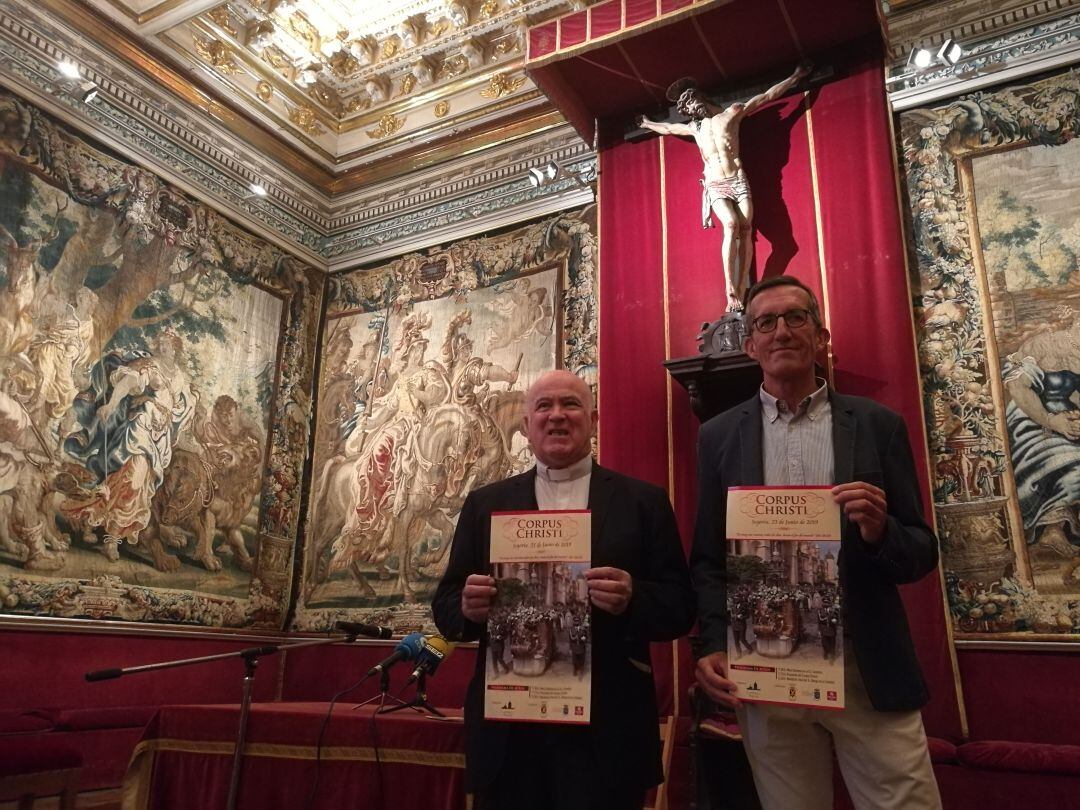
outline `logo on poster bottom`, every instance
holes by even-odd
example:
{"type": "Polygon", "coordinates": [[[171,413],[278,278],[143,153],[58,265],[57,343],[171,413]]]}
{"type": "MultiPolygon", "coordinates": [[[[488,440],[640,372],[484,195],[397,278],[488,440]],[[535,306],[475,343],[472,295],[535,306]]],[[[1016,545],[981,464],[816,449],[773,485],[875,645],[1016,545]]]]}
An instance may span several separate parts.
{"type": "Polygon", "coordinates": [[[789,699],[794,700],[797,698],[797,690],[794,686],[790,686],[788,691],[789,699]]]}
{"type": "Polygon", "coordinates": [[[827,700],[832,701],[837,701],[838,697],[837,696],[837,692],[831,690],[827,692],[827,700]]]}

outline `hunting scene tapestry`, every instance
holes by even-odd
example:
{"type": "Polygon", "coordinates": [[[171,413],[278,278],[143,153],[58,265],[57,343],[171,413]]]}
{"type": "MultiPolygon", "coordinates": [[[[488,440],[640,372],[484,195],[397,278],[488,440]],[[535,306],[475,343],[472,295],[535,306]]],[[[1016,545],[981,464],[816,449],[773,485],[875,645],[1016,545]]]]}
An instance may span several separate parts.
{"type": "Polygon", "coordinates": [[[902,113],[900,119],[907,186],[914,222],[913,293],[934,492],[948,602],[957,637],[966,640],[1080,640],[1080,182],[1080,75],[1071,72],[1027,85],[973,94],[945,106],[902,113]]]}
{"type": "Polygon", "coordinates": [[[321,274],[243,231],[147,171],[103,151],[14,95],[0,94],[0,573],[0,608],[5,614],[172,623],[212,627],[280,627],[288,604],[302,469],[306,451],[315,329],[322,288],[321,274]]]}
{"type": "Polygon", "coordinates": [[[526,469],[533,463],[523,432],[524,392],[541,373],[557,367],[569,369],[595,387],[597,335],[595,208],[588,208],[491,236],[411,255],[380,267],[331,278],[324,334],[315,433],[313,487],[294,630],[324,630],[339,620],[374,622],[402,632],[433,628],[428,602],[446,566],[457,515],[469,491],[526,469]]]}

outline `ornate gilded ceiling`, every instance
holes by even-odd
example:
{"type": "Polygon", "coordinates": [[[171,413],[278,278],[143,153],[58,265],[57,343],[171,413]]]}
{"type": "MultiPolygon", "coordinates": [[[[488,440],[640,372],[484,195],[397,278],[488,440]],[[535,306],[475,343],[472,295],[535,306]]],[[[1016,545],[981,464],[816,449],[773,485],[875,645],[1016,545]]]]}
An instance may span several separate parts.
{"type": "MultiPolygon", "coordinates": [[[[271,241],[333,272],[591,201],[596,157],[524,73],[524,28],[596,4],[597,0],[222,0],[0,0],[0,83],[164,177],[271,241]],[[562,170],[552,183],[531,184],[527,171],[553,163],[562,170]],[[65,79],[58,70],[65,60],[78,65],[79,79],[65,79]],[[87,82],[97,90],[94,103],[86,103],[87,82]],[[266,195],[253,195],[252,185],[265,186],[266,195]]],[[[919,102],[929,93],[953,95],[987,84],[1080,60],[1080,0],[892,0],[882,4],[887,16],[891,64],[888,80],[894,106],[919,102]],[[959,65],[913,73],[904,66],[909,48],[936,46],[946,37],[962,42],[966,55],[959,65]]],[[[715,0],[716,6],[754,0],[715,0]]]]}
{"type": "Polygon", "coordinates": [[[57,7],[87,5],[107,16],[150,53],[167,58],[197,82],[266,127],[278,133],[332,172],[406,156],[420,145],[446,140],[465,130],[489,132],[494,143],[503,124],[551,109],[523,72],[526,27],[586,5],[582,0],[231,0],[227,3],[130,0],[49,0],[57,7]]]}

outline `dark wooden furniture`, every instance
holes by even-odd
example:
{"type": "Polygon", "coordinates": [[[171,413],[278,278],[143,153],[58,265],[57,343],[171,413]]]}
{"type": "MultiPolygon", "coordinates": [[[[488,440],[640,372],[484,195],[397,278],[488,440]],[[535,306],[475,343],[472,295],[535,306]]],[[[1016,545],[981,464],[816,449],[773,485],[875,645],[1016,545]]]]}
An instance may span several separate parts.
{"type": "Polygon", "coordinates": [[[761,370],[757,363],[742,352],[721,355],[701,354],[669,360],[664,363],[670,375],[689,392],[692,410],[702,422],[734,405],[751,397],[761,384],[762,379],[761,370]]]}

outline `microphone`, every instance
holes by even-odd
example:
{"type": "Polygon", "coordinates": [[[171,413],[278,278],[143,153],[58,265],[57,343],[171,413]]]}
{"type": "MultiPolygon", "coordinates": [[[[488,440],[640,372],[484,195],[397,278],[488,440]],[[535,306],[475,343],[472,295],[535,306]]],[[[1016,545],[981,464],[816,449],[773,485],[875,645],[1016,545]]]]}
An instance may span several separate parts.
{"type": "Polygon", "coordinates": [[[107,669],[89,672],[85,674],[86,681],[93,682],[121,677],[123,673],[122,669],[118,668],[107,669]]]}
{"type": "Polygon", "coordinates": [[[400,660],[415,660],[419,654],[424,643],[424,637],[418,632],[413,632],[402,638],[396,646],[392,654],[368,671],[367,675],[371,676],[385,671],[400,660]]]}
{"type": "Polygon", "coordinates": [[[433,675],[442,661],[452,652],[453,646],[442,635],[433,635],[424,641],[417,657],[417,666],[407,681],[406,686],[415,682],[423,675],[433,675]]]}
{"type": "Polygon", "coordinates": [[[343,621],[337,621],[335,627],[339,630],[351,636],[363,636],[368,638],[383,639],[389,639],[393,637],[393,632],[392,628],[368,624],[343,621]]]}

